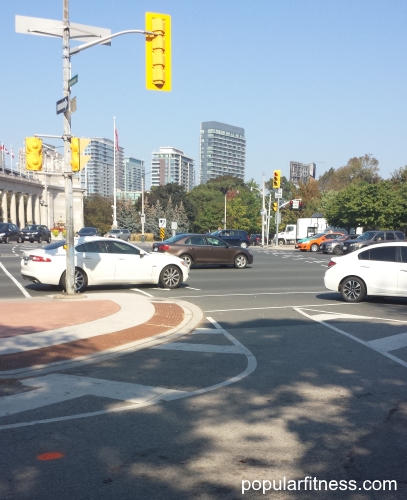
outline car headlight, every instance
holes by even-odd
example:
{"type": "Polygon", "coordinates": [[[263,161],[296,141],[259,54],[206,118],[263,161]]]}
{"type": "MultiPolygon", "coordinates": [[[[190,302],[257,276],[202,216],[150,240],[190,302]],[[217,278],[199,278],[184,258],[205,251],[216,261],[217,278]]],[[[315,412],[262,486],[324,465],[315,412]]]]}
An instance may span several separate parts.
{"type": "Polygon", "coordinates": [[[5,233],[0,233],[0,237],[5,236],[5,233]]]}

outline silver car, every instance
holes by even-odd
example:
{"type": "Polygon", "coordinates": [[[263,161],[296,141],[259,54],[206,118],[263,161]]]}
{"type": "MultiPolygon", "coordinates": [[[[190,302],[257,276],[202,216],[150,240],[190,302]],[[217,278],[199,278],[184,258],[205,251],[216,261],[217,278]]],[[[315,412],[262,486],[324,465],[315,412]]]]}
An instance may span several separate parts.
{"type": "Polygon", "coordinates": [[[130,232],[128,229],[118,228],[117,229],[113,229],[108,232],[104,237],[111,238],[121,239],[125,241],[129,241],[130,239],[130,232]]]}

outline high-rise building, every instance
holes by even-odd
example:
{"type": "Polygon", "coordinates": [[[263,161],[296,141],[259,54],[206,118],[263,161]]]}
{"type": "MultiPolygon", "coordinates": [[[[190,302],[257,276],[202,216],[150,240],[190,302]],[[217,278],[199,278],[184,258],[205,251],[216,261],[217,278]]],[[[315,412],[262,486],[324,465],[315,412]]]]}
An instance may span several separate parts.
{"type": "Polygon", "coordinates": [[[81,181],[81,185],[85,190],[85,195],[98,194],[104,196],[113,196],[114,182],[113,184],[114,157],[116,161],[116,190],[124,191],[124,151],[121,146],[114,152],[114,141],[104,138],[92,138],[85,150],[84,154],[92,156],[84,169],[80,172],[81,181]]]}
{"type": "Polygon", "coordinates": [[[231,175],[244,180],[245,176],[245,167],[246,145],[245,132],[243,128],[238,127],[214,121],[210,121],[201,123],[200,146],[200,161],[199,182],[203,183],[223,175],[231,175]]]}
{"type": "Polygon", "coordinates": [[[142,178],[145,174],[144,160],[137,159],[132,157],[124,156],[124,191],[132,192],[135,191],[142,191],[142,178]]]}
{"type": "Polygon", "coordinates": [[[316,164],[314,163],[305,164],[293,161],[290,161],[290,179],[293,183],[298,184],[301,182],[305,183],[309,181],[310,177],[315,179],[316,173],[316,164]]]}
{"type": "Polygon", "coordinates": [[[195,185],[195,177],[194,160],[184,155],[183,151],[170,147],[160,147],[160,151],[152,153],[152,165],[151,186],[157,186],[164,185],[168,183],[176,183],[183,186],[186,191],[190,191],[195,185]]]}

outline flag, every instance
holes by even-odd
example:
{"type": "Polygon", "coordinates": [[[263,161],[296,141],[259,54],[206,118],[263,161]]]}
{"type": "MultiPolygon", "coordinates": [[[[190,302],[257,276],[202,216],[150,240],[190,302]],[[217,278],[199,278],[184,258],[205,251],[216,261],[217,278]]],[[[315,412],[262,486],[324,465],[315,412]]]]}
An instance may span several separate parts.
{"type": "Polygon", "coordinates": [[[3,150],[7,153],[5,154],[9,154],[9,152],[5,146],[3,144],[3,150]]]}
{"type": "Polygon", "coordinates": [[[117,130],[115,127],[115,134],[116,148],[117,152],[119,149],[119,142],[117,130]]]}
{"type": "Polygon", "coordinates": [[[4,150],[4,147],[2,143],[0,146],[0,151],[4,150]]]}
{"type": "Polygon", "coordinates": [[[14,153],[12,147],[10,150],[11,157],[14,158],[14,153]]]}

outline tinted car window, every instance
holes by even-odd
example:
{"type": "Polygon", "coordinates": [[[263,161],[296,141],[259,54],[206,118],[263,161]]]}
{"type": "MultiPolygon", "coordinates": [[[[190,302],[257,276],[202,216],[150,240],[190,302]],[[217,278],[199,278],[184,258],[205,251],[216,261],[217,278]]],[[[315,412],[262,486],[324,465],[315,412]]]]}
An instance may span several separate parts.
{"type": "Polygon", "coordinates": [[[227,247],[227,243],[222,240],[212,237],[207,237],[207,240],[209,244],[214,246],[221,247],[227,247]]]}
{"type": "Polygon", "coordinates": [[[373,239],[375,240],[373,241],[383,241],[385,239],[384,234],[384,232],[380,232],[376,234],[373,239]]]}
{"type": "Polygon", "coordinates": [[[370,250],[365,250],[367,251],[362,252],[358,255],[358,259],[361,260],[369,260],[370,256],[369,258],[370,250]]]}
{"type": "Polygon", "coordinates": [[[400,231],[396,231],[395,233],[398,239],[401,240],[405,240],[405,235],[400,231]]]}
{"type": "Polygon", "coordinates": [[[180,234],[173,236],[163,241],[163,243],[174,243],[181,239],[185,237],[185,234],[180,234]]]}
{"type": "Polygon", "coordinates": [[[201,236],[195,236],[191,237],[186,240],[185,239],[185,244],[189,245],[206,245],[206,242],[205,237],[201,236]]]}
{"type": "Polygon", "coordinates": [[[393,246],[386,246],[382,247],[376,248],[371,248],[370,251],[370,260],[378,261],[382,261],[395,262],[397,261],[396,253],[397,247],[393,246]]]}
{"type": "Polygon", "coordinates": [[[82,245],[80,245],[84,247],[84,251],[88,253],[107,253],[107,251],[106,246],[104,241],[93,241],[91,242],[87,242],[82,245]]]}
{"type": "Polygon", "coordinates": [[[394,233],[390,232],[389,232],[387,233],[386,234],[386,240],[395,240],[395,236],[394,233]]]}
{"type": "Polygon", "coordinates": [[[407,263],[407,247],[403,246],[404,247],[400,247],[401,251],[401,259],[403,263],[407,263]]]}
{"type": "Polygon", "coordinates": [[[108,241],[110,242],[106,242],[106,244],[108,248],[108,252],[111,253],[118,254],[122,254],[139,255],[140,253],[138,249],[136,248],[121,242],[117,241],[108,241]]]}

